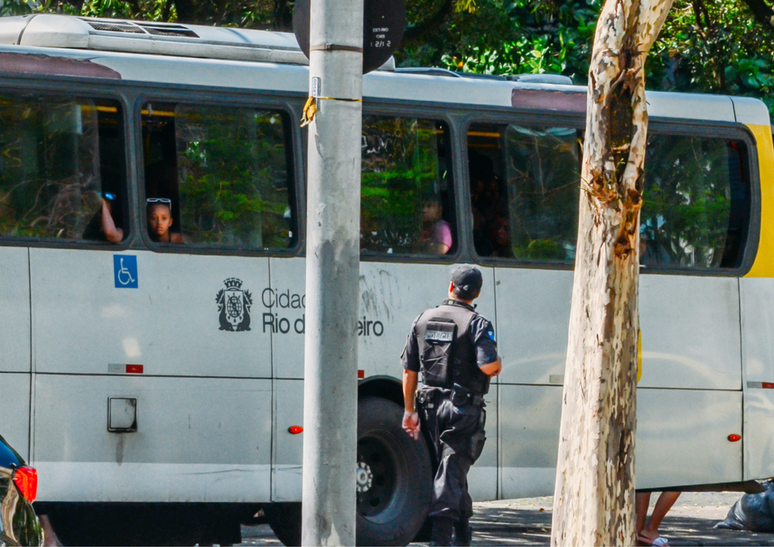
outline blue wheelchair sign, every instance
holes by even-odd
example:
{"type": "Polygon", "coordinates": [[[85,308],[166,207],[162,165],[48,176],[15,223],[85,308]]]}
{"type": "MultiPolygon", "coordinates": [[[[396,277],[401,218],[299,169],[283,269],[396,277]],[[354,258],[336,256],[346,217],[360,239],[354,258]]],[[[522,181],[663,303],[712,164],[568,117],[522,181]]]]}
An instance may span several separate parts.
{"type": "Polygon", "coordinates": [[[114,274],[115,288],[138,288],[138,278],[137,259],[136,255],[113,255],[114,269],[114,274]]]}

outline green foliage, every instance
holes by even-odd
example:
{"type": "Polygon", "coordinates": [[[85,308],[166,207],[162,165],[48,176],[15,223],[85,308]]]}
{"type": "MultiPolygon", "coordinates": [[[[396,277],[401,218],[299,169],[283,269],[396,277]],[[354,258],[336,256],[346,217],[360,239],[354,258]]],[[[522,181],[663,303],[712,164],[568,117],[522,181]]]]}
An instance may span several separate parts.
{"type": "Polygon", "coordinates": [[[292,239],[286,215],[289,211],[288,178],[286,162],[284,126],[281,116],[276,113],[226,107],[179,107],[175,110],[179,171],[184,178],[180,186],[180,194],[182,221],[181,228],[195,245],[223,245],[246,248],[286,248],[292,239]]]}
{"type": "Polygon", "coordinates": [[[33,8],[28,3],[23,0],[0,0],[0,17],[4,16],[23,15],[31,12],[33,8]]]}
{"type": "Polygon", "coordinates": [[[51,98],[32,97],[21,99],[9,95],[0,97],[0,147],[3,151],[0,167],[0,235],[16,237],[41,237],[55,239],[80,239],[90,219],[99,209],[100,202],[97,194],[100,184],[97,137],[98,132],[96,110],[92,105],[76,104],[51,98]]]}
{"type": "Polygon", "coordinates": [[[686,0],[676,0],[660,36],[649,58],[649,87],[657,89],[742,95],[760,98],[769,106],[770,111],[774,113],[774,69],[774,51],[771,47],[774,31],[772,27],[762,25],[754,19],[750,10],[744,3],[730,0],[720,0],[713,2],[690,2],[686,0]]]}
{"type": "Polygon", "coordinates": [[[741,183],[733,177],[732,165],[739,169],[738,146],[728,145],[724,140],[694,137],[655,135],[649,139],[646,178],[646,194],[641,215],[644,239],[657,248],[659,262],[675,266],[698,267],[718,267],[722,260],[728,234],[741,230],[741,220],[731,215],[735,200],[743,200],[741,183]]]}
{"type": "Polygon", "coordinates": [[[471,8],[456,10],[443,26],[431,35],[423,35],[424,44],[406,43],[396,57],[403,65],[440,65],[453,70],[490,74],[514,74],[552,72],[565,74],[581,81],[587,72],[591,44],[599,9],[597,0],[575,0],[562,3],[546,2],[479,0],[471,8]]]}
{"type": "Polygon", "coordinates": [[[439,144],[443,134],[433,122],[425,120],[371,116],[365,116],[363,122],[364,143],[362,152],[361,199],[361,246],[364,251],[402,253],[417,252],[423,250],[423,231],[428,227],[423,225],[422,206],[429,199],[441,199],[448,183],[440,169],[443,144],[439,144]]]}

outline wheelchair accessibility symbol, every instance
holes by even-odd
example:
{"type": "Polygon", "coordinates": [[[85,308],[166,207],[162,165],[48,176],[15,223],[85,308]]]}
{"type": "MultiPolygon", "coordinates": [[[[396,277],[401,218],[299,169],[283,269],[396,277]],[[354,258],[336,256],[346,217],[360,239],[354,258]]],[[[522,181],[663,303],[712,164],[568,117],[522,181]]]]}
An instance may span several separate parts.
{"type": "Polygon", "coordinates": [[[113,255],[114,269],[114,274],[115,288],[138,288],[138,282],[137,259],[136,255],[113,255]]]}

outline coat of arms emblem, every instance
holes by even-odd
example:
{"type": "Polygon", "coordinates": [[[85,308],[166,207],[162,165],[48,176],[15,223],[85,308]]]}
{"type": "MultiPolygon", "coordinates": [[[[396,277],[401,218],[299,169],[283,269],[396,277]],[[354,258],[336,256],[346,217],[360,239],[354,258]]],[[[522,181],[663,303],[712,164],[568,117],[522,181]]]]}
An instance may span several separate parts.
{"type": "Polygon", "coordinates": [[[219,330],[234,331],[250,331],[250,310],[252,303],[252,298],[250,292],[242,289],[242,280],[235,278],[229,278],[224,280],[225,288],[220,290],[216,296],[216,301],[218,305],[220,326],[219,330]]]}

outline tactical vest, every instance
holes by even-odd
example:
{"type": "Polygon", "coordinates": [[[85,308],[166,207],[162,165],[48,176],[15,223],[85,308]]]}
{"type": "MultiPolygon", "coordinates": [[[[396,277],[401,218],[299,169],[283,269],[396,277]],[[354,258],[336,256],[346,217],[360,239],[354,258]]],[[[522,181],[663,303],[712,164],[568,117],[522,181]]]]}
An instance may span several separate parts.
{"type": "Polygon", "coordinates": [[[458,384],[476,394],[482,395],[488,393],[490,378],[478,368],[475,345],[470,341],[469,328],[472,320],[477,314],[471,306],[455,300],[448,300],[436,308],[425,311],[416,323],[416,332],[420,361],[424,384],[428,386],[451,388],[454,384],[458,384]]]}

